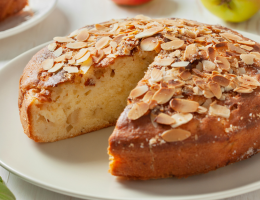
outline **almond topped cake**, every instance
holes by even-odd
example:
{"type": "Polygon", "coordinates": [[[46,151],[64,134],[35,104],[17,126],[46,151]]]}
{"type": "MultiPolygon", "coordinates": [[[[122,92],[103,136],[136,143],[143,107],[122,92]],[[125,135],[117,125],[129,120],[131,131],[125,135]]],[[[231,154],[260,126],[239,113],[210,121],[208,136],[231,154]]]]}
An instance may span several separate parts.
{"type": "Polygon", "coordinates": [[[88,26],[75,31],[66,37],[55,37],[53,42],[36,54],[27,65],[20,79],[19,94],[19,107],[21,121],[26,135],[37,142],[51,142],[76,136],[116,124],[115,130],[109,138],[110,174],[136,179],[164,178],[173,176],[182,177],[207,172],[252,156],[260,150],[260,134],[257,127],[260,122],[260,88],[260,52],[260,45],[236,32],[224,27],[205,24],[183,19],[153,19],[140,15],[133,18],[115,20],[88,26]]]}
{"type": "Polygon", "coordinates": [[[28,0],[0,0],[0,21],[1,21],[10,16],[12,16],[16,14],[22,10],[27,4],[28,6],[28,0]]]}

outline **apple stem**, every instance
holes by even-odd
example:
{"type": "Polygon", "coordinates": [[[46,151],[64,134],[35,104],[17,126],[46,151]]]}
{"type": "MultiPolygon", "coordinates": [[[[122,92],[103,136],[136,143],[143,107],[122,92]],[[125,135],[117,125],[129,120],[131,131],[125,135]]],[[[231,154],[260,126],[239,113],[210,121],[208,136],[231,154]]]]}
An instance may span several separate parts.
{"type": "Polygon", "coordinates": [[[227,4],[227,5],[230,10],[230,5],[228,4],[232,1],[230,0],[221,0],[220,4],[219,5],[227,4]]]}

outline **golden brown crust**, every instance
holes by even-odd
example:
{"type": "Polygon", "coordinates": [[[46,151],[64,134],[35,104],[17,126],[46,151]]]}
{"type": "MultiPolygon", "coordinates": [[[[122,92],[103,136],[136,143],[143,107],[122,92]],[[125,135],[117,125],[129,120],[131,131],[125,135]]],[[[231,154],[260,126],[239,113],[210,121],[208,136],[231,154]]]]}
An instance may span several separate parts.
{"type": "Polygon", "coordinates": [[[186,124],[180,126],[180,128],[191,131],[191,137],[181,142],[173,142],[161,143],[158,141],[150,146],[148,142],[169,128],[166,126],[160,126],[155,129],[148,115],[142,117],[135,121],[127,119],[128,108],[122,113],[119,119],[115,130],[109,140],[109,154],[113,156],[113,162],[110,166],[110,171],[113,175],[139,179],[162,178],[173,176],[182,177],[208,172],[227,165],[250,157],[259,151],[260,147],[260,135],[258,129],[258,125],[260,122],[260,108],[258,104],[260,100],[260,88],[253,93],[229,99],[225,103],[232,105],[233,109],[231,113],[229,121],[225,121],[217,117],[212,116],[208,116],[204,118],[195,118],[186,124]]]}

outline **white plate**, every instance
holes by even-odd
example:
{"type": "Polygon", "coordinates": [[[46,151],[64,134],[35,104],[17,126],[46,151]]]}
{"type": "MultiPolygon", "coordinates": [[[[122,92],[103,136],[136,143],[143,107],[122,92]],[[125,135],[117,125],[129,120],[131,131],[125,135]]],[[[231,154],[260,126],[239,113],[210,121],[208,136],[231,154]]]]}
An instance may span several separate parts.
{"type": "Polygon", "coordinates": [[[56,4],[57,0],[29,0],[29,6],[26,7],[22,13],[8,18],[2,22],[0,22],[0,39],[8,37],[21,32],[35,25],[40,22],[47,17],[54,8],[56,4]],[[33,16],[30,16],[29,12],[33,12],[33,16]]]}
{"type": "MultiPolygon", "coordinates": [[[[144,181],[132,181],[120,180],[108,173],[108,157],[107,152],[108,138],[112,131],[113,127],[94,132],[74,138],[53,143],[43,144],[38,144],[27,138],[20,123],[17,105],[18,89],[19,78],[25,66],[32,56],[46,44],[44,44],[29,51],[17,57],[7,64],[0,72],[0,164],[5,168],[27,181],[44,188],[61,193],[77,197],[97,199],[123,199],[128,200],[133,199],[166,200],[192,200],[215,199],[224,198],[252,191],[260,188],[260,154],[257,155],[250,159],[228,166],[206,174],[190,177],[186,179],[178,179],[174,178],[144,181]]],[[[260,36],[243,33],[248,37],[260,42],[260,36]]]]}

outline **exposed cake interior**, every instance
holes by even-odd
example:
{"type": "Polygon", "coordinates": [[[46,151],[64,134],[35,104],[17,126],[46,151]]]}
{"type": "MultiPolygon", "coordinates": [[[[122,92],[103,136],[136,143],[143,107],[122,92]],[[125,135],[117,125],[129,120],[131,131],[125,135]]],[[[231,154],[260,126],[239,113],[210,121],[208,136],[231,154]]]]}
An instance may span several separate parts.
{"type": "MultiPolygon", "coordinates": [[[[56,87],[49,89],[51,93],[51,102],[47,101],[39,101],[36,97],[32,103],[31,116],[32,135],[34,135],[37,141],[43,142],[48,141],[54,141],[67,138],[72,137],[102,128],[114,125],[120,114],[126,105],[129,93],[136,85],[139,80],[143,77],[144,73],[148,66],[153,60],[155,56],[154,52],[137,51],[132,58],[132,56],[122,57],[118,57],[113,64],[105,68],[97,68],[91,67],[86,74],[81,77],[76,76],[73,84],[66,82],[60,84],[56,87]]],[[[34,95],[32,92],[27,94],[33,97],[34,95]]]]}

